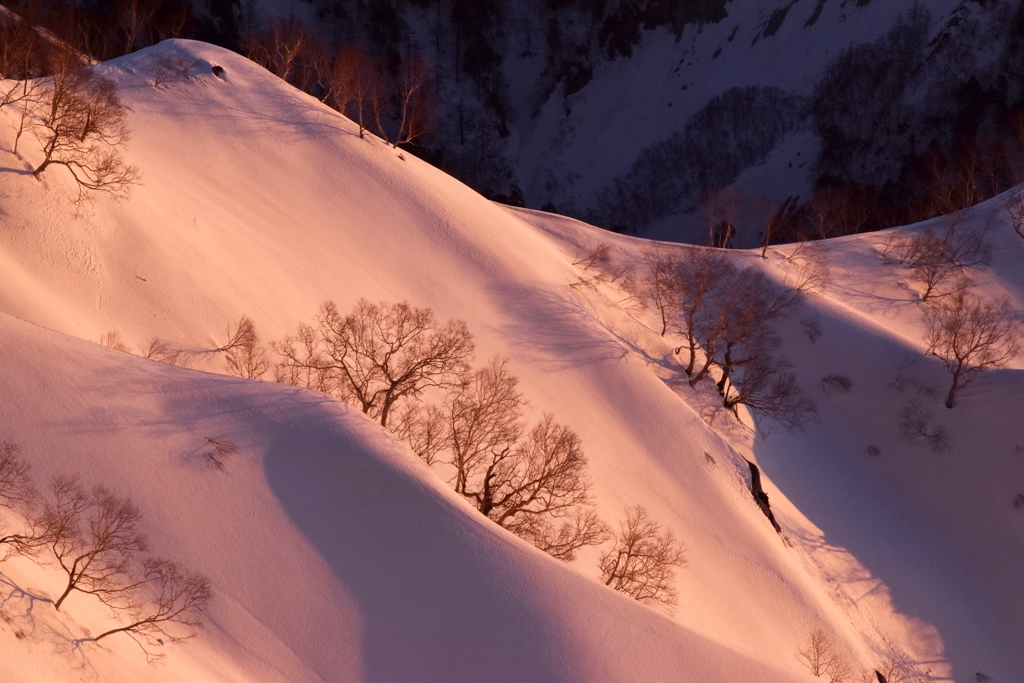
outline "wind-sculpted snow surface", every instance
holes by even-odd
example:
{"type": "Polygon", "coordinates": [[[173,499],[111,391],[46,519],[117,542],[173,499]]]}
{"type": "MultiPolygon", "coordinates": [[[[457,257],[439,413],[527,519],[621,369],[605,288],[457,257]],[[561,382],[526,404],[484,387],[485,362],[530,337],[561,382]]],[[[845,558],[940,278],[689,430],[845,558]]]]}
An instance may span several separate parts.
{"type": "MultiPolygon", "coordinates": [[[[866,240],[843,240],[826,250],[842,278],[787,318],[784,344],[805,390],[822,406],[820,423],[792,436],[776,431],[765,440],[716,405],[714,391],[689,389],[668,340],[613,282],[580,287],[576,257],[606,240],[617,260],[639,264],[644,244],[554,216],[500,208],[413,157],[359,135],[355,125],[232,53],[193,42],[170,42],[99,67],[131,109],[126,157],[143,175],[128,201],[75,204],[71,178],[29,176],[35,152],[24,140],[24,159],[0,155],[0,379],[0,440],[20,444],[38,479],[75,472],[135,501],[154,550],[210,577],[215,595],[204,631],[153,668],[129,641],[81,642],[109,613],[77,595],[56,616],[50,605],[58,575],[21,557],[0,565],[7,627],[0,628],[0,650],[20,681],[88,676],[104,680],[813,681],[794,655],[814,628],[827,628],[859,671],[896,657],[940,680],[981,672],[1009,681],[1024,665],[1016,649],[1024,607],[1009,574],[1020,564],[1019,513],[1006,501],[1014,460],[1011,411],[1020,404],[1019,363],[965,388],[954,414],[926,405],[954,436],[951,450],[937,458],[900,439],[895,414],[909,398],[888,387],[906,355],[922,368],[925,383],[943,381],[941,367],[923,357],[918,308],[866,240]],[[599,514],[612,525],[638,504],[686,545],[687,567],[677,572],[678,607],[671,614],[636,603],[598,583],[600,548],[563,565],[487,521],[379,425],[331,398],[305,390],[196,372],[226,370],[221,348],[232,324],[247,314],[265,339],[282,339],[330,299],[346,312],[361,298],[431,307],[439,320],[464,319],[474,336],[477,367],[497,353],[507,356],[535,419],[547,411],[582,437],[599,514]],[[781,540],[753,501],[744,457],[761,463],[767,491],[786,538],[781,540]],[[141,356],[156,338],[193,370],[171,367],[91,344],[111,334],[141,356]],[[157,54],[190,60],[189,78],[152,85],[157,54]],[[853,377],[851,395],[823,396],[820,380],[827,373],[853,377]],[[211,438],[237,446],[220,470],[203,456],[211,438]],[[815,345],[806,337],[802,321],[817,316],[824,335],[815,345]],[[1002,488],[975,509],[970,504],[995,480],[1002,488]]],[[[983,287],[1007,289],[1020,302],[1022,282],[1004,277],[1020,259],[1019,245],[984,272],[983,287]]],[[[792,264],[772,250],[766,263],[743,251],[729,257],[781,279],[792,264]]],[[[0,145],[9,150],[11,132],[0,118],[0,145]]]]}

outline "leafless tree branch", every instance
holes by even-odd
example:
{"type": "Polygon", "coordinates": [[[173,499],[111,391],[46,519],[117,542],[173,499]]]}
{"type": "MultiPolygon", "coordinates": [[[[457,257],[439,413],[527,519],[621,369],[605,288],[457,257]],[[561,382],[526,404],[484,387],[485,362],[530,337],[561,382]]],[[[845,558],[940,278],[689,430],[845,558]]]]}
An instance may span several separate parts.
{"type": "Polygon", "coordinates": [[[605,553],[600,560],[601,579],[605,584],[628,595],[641,602],[671,606],[676,604],[678,596],[673,583],[676,568],[685,566],[684,549],[671,532],[650,518],[647,508],[638,505],[630,509],[617,534],[614,547],[605,553]]]}

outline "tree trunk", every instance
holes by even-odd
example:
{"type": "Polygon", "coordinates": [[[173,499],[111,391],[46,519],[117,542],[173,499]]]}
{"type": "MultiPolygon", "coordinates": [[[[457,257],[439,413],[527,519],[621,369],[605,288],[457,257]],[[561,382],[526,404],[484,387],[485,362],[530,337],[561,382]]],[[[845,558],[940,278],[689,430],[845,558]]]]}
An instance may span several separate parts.
{"type": "Polygon", "coordinates": [[[63,593],[54,604],[55,610],[59,611],[62,603],[74,588],[74,580],[70,578],[67,586],[63,593]]]}
{"type": "Polygon", "coordinates": [[[948,393],[945,405],[948,409],[952,409],[954,405],[955,398],[955,394],[958,387],[957,380],[955,379],[948,393]]]}

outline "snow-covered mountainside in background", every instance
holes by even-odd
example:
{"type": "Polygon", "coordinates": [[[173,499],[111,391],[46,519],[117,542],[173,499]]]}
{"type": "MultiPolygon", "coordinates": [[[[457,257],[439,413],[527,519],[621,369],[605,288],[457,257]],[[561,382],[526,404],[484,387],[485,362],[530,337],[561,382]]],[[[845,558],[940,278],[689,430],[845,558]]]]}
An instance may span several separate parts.
{"type": "MultiPolygon", "coordinates": [[[[303,17],[329,40],[358,44],[393,67],[412,53],[429,64],[435,77],[427,99],[434,114],[434,132],[422,140],[433,163],[487,195],[582,218],[600,227],[674,241],[708,243],[708,212],[727,213],[737,229],[736,246],[759,244],[771,217],[788,198],[803,206],[827,188],[871,197],[870,230],[941,214],[930,206],[936,168],[974,164],[975,186],[995,177],[998,188],[982,191],[982,200],[1008,188],[1006,159],[1020,171],[1024,125],[1024,85],[1018,71],[1024,55],[1024,10],[1014,0],[886,0],[702,0],[690,3],[612,0],[607,2],[498,0],[394,3],[382,14],[359,2],[294,2],[252,4],[255,16],[303,17]]],[[[840,234],[861,232],[864,224],[841,227],[840,234]]]]}
{"type": "MultiPolygon", "coordinates": [[[[49,604],[60,582],[54,567],[19,558],[0,564],[0,651],[9,680],[726,681],[813,681],[794,655],[816,627],[832,632],[857,673],[895,658],[917,680],[1018,680],[1024,673],[1023,512],[1012,503],[1024,489],[1024,357],[969,386],[952,412],[941,406],[946,372],[925,354],[920,299],[879,256],[883,233],[823,243],[820,256],[832,264],[833,280],[787,317],[783,345],[820,413],[803,433],[772,432],[766,439],[719,407],[713,391],[691,391],[672,352],[679,340],[658,336],[651,313],[629,308],[613,285],[578,288],[577,256],[606,241],[620,260],[639,262],[648,245],[557,216],[493,204],[431,166],[358,133],[354,124],[233,53],[199,43],[170,42],[99,67],[130,107],[128,158],[143,175],[128,201],[73,204],[74,186],[60,168],[32,178],[38,148],[24,138],[20,158],[0,153],[0,440],[19,444],[38,480],[70,472],[135,499],[154,550],[210,577],[216,595],[204,630],[190,643],[165,647],[166,661],[154,667],[128,639],[82,642],[109,615],[86,596],[73,596],[58,615],[49,604]],[[612,524],[632,505],[643,504],[685,544],[688,565],[676,574],[679,604],[673,613],[639,604],[597,583],[596,552],[564,565],[486,521],[389,433],[344,404],[307,390],[222,376],[224,331],[244,313],[267,339],[281,339],[331,298],[345,311],[362,297],[431,307],[441,319],[464,319],[475,337],[477,365],[496,354],[508,356],[535,418],[548,411],[581,435],[600,513],[612,524]],[[939,455],[901,435],[896,414],[912,401],[948,433],[948,447],[939,455]],[[95,343],[111,331],[139,354],[157,337],[189,351],[194,369],[166,366],[95,343]],[[745,457],[759,464],[785,539],[778,537],[753,501],[745,457]],[[154,57],[164,53],[196,60],[191,79],[152,87],[154,57]],[[240,447],[221,473],[196,458],[210,436],[229,439],[240,447]],[[828,375],[849,377],[850,392],[829,391],[828,375]]],[[[996,257],[975,275],[981,289],[1024,305],[1024,244],[1007,226],[999,197],[963,220],[991,226],[996,257]]],[[[728,256],[784,280],[795,266],[782,247],[767,256],[735,251],[728,256]]],[[[0,111],[0,148],[10,150],[12,115],[0,111]]]]}

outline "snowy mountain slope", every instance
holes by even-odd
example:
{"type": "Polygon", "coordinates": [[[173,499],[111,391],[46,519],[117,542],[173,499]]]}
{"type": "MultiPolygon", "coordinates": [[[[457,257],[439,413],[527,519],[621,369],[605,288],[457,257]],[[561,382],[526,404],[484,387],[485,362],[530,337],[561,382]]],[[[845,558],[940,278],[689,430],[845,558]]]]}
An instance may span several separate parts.
{"type": "MultiPolygon", "coordinates": [[[[816,387],[822,423],[802,435],[781,434],[755,446],[758,462],[800,510],[818,523],[831,541],[847,548],[893,595],[897,608],[935,626],[952,661],[973,662],[973,667],[954,668],[954,680],[966,680],[979,669],[998,680],[1019,677],[1024,664],[1014,652],[1024,630],[1024,597],[1018,587],[1024,555],[1024,520],[1014,502],[1024,485],[1024,430],[1017,419],[1024,404],[1024,356],[966,386],[953,410],[943,407],[950,376],[934,358],[924,357],[923,308],[913,288],[900,287],[898,277],[878,257],[888,234],[830,241],[824,251],[837,267],[833,284],[810,306],[821,318],[823,335],[815,345],[797,330],[790,339],[803,387],[816,387]],[[938,452],[900,432],[900,411],[916,406],[924,409],[931,431],[943,427],[949,443],[938,452]],[[828,391],[822,379],[836,373],[853,379],[850,395],[828,391]],[[863,329],[876,328],[875,342],[866,342],[863,329]],[[885,530],[886,547],[877,545],[877,530],[885,530]],[[870,445],[882,452],[869,455],[870,445]]],[[[1002,207],[1011,198],[1003,195],[975,208],[961,230],[991,226],[992,264],[975,270],[978,291],[989,297],[1011,296],[1017,316],[1024,312],[1024,242],[1010,230],[1002,207]]],[[[914,229],[945,229],[941,219],[914,229]]]]}
{"type": "MultiPolygon", "coordinates": [[[[33,151],[1,177],[0,311],[93,342],[112,329],[139,351],[156,335],[195,350],[194,365],[220,371],[223,361],[213,353],[229,324],[248,313],[266,338],[281,338],[331,297],[345,310],[361,296],[431,306],[439,316],[465,318],[476,338],[478,363],[495,353],[507,354],[536,415],[546,410],[581,433],[602,515],[612,522],[631,504],[643,503],[687,544],[689,565],[677,575],[681,606],[670,619],[593,584],[595,556],[581,558],[570,571],[478,519],[389,437],[343,407],[302,391],[169,369],[108,351],[72,343],[10,323],[12,357],[1,374],[19,401],[5,403],[2,423],[28,452],[59,453],[87,445],[93,454],[134,452],[124,435],[90,427],[92,423],[143,425],[154,452],[191,453],[216,431],[251,449],[250,465],[212,481],[238,484],[229,502],[256,515],[238,541],[174,546],[221,586],[242,575],[253,582],[214,609],[215,628],[168,658],[193,668],[193,657],[221,663],[209,677],[394,679],[428,670],[427,679],[478,678],[477,661],[451,664],[442,652],[465,638],[494,654],[478,666],[512,661],[524,677],[546,680],[633,680],[637,670],[652,680],[706,680],[800,680],[795,649],[819,623],[834,631],[859,667],[873,666],[898,650],[941,680],[951,666],[957,681],[972,667],[1012,674],[1021,669],[1017,654],[984,636],[980,613],[1011,584],[995,568],[966,569],[966,582],[951,586],[947,578],[964,568],[943,554],[924,487],[896,506],[914,513],[903,536],[891,542],[883,513],[852,523],[864,496],[875,495],[881,475],[870,471],[849,483],[836,471],[815,469],[814,451],[852,428],[843,412],[828,411],[808,443],[774,434],[762,442],[679,380],[669,344],[614,302],[616,293],[573,290],[575,245],[608,238],[623,252],[639,253],[643,244],[549,215],[502,209],[413,158],[356,135],[354,125],[233,54],[196,43],[178,42],[155,48],[198,59],[191,82],[151,87],[151,50],[104,66],[131,108],[128,158],[142,169],[144,184],[123,204],[70,205],[69,179],[59,173],[30,178],[33,151]],[[741,454],[764,462],[771,498],[797,548],[785,547],[750,498],[741,454]],[[897,544],[919,534],[939,578],[913,593],[906,585],[931,574],[928,562],[894,566],[879,561],[897,544]],[[324,521],[326,500],[338,497],[338,518],[369,504],[365,488],[372,489],[373,534],[357,524],[339,529],[324,521]],[[302,576],[299,603],[315,605],[317,619],[264,597],[284,577],[302,576]],[[337,444],[354,444],[357,461],[389,472],[380,478],[354,464],[321,483],[337,444]],[[258,528],[263,517],[289,541],[263,574],[258,528]],[[519,626],[487,631],[468,615],[482,601],[519,626]],[[436,625],[458,593],[463,556],[475,591],[452,620],[436,625]],[[424,525],[441,536],[420,554],[375,556],[426,536],[424,525]],[[107,411],[114,372],[138,378],[135,386],[107,411]],[[34,346],[70,354],[65,378],[32,350],[34,346]],[[435,581],[396,571],[427,557],[435,581]],[[89,396],[76,405],[53,404],[65,384],[89,396]],[[410,507],[395,520],[391,490],[409,491],[410,507]],[[382,600],[379,580],[405,591],[382,600]],[[782,467],[793,453],[810,461],[804,468],[782,467]],[[405,640],[390,650],[383,634],[395,631],[405,640]],[[251,651],[268,652],[260,665],[245,664],[251,651]],[[867,578],[853,587],[838,584],[853,573],[867,578]],[[226,67],[224,81],[209,74],[211,63],[226,67]],[[984,581],[988,596],[961,586],[984,581]],[[52,433],[47,411],[68,433],[52,433]],[[960,604],[980,614],[959,620],[960,604]],[[222,544],[238,551],[210,558],[222,544]],[[447,547],[464,549],[449,563],[447,547]]],[[[848,312],[863,303],[837,286],[819,306],[824,325],[864,349],[882,349],[885,367],[865,385],[882,386],[907,347],[883,343],[899,325],[848,312]]],[[[970,517],[954,547],[990,552],[976,533],[990,523],[1003,539],[1016,522],[995,506],[970,517]]],[[[181,539],[170,510],[143,508],[154,538],[181,539]]],[[[165,501],[164,482],[187,477],[175,469],[138,483],[145,496],[165,501]]],[[[100,459],[96,471],[127,486],[138,478],[137,469],[100,459]]],[[[192,529],[228,515],[216,500],[196,502],[192,529]]],[[[837,260],[871,272],[852,240],[838,242],[837,260]]],[[[885,454],[900,449],[890,430],[876,439],[885,454]]],[[[63,467],[64,455],[40,459],[41,474],[63,467]]],[[[995,628],[1012,638],[1018,625],[1010,612],[995,628]]],[[[1014,287],[1012,261],[991,271],[1014,287]]],[[[821,381],[812,365],[803,379],[809,390],[821,381]]],[[[120,677],[119,666],[100,664],[101,677],[120,677]]]]}
{"type": "MultiPolygon", "coordinates": [[[[59,579],[22,561],[4,568],[4,580],[44,599],[26,616],[26,600],[13,596],[3,608],[17,626],[58,631],[38,644],[35,658],[14,657],[21,681],[75,675],[75,666],[99,680],[579,680],[669,680],[684,671],[687,680],[792,680],[793,672],[780,671],[746,653],[712,642],[564,568],[521,541],[495,530],[375,424],[345,406],[308,391],[173,368],[64,337],[3,316],[2,325],[4,389],[19,398],[0,407],[6,438],[24,445],[37,477],[72,472],[132,497],[142,508],[146,530],[156,549],[209,576],[218,590],[207,628],[190,645],[167,647],[165,663],[150,668],[128,641],[73,645],[72,639],[104,618],[82,595],[68,600],[69,615],[57,623],[45,601],[59,579]],[[231,439],[240,447],[221,474],[200,458],[205,434],[231,439]]],[[[6,653],[16,653],[19,645],[4,628],[6,653]]]]}
{"type": "MultiPolygon", "coordinates": [[[[890,232],[814,244],[815,257],[829,264],[833,275],[827,288],[806,300],[785,324],[785,351],[795,363],[800,383],[819,405],[818,421],[799,433],[776,432],[764,440],[723,425],[731,442],[743,455],[759,463],[786,498],[772,503],[784,528],[811,565],[823,573],[850,622],[865,631],[877,628],[875,610],[889,608],[913,618],[906,637],[922,651],[930,651],[953,662],[952,681],[969,680],[978,670],[997,679],[1015,680],[1024,668],[1014,645],[1024,633],[1019,568],[1024,562],[1024,520],[1015,501],[1024,485],[1024,433],[1016,418],[1024,404],[1024,357],[966,387],[954,411],[942,406],[950,376],[935,360],[924,356],[923,306],[906,276],[880,258],[890,232]],[[900,428],[901,410],[917,406],[926,414],[928,430],[944,429],[949,443],[937,454],[922,440],[907,437],[900,428]],[[849,395],[824,380],[837,375],[853,381],[849,395]],[[821,329],[820,340],[809,339],[808,322],[821,329]]],[[[1010,296],[1018,315],[1024,312],[1024,245],[1009,227],[1003,205],[1013,199],[1004,195],[974,209],[959,229],[988,229],[993,249],[992,263],[973,272],[980,293],[990,297],[1010,296]]],[[[580,230],[574,221],[553,219],[517,210],[575,251],[604,238],[580,230]]],[[[759,266],[785,280],[795,266],[784,257],[800,247],[770,249],[767,263],[751,252],[734,252],[734,258],[759,266]]],[[[637,250],[635,239],[613,238],[618,250],[637,250]]],[[[921,659],[917,671],[922,675],[939,675],[930,662],[921,659]]],[[[946,229],[942,218],[909,230],[946,229]]],[[[680,393],[691,403],[701,403],[685,389],[680,393]]]]}
{"type": "MultiPolygon", "coordinates": [[[[603,24],[583,8],[551,14],[515,0],[502,3],[489,42],[499,54],[503,87],[491,96],[505,103],[500,127],[509,131],[483,140],[466,133],[463,110],[473,128],[499,127],[487,118],[486,95],[450,76],[458,67],[458,48],[430,9],[406,9],[407,29],[442,74],[442,101],[447,108],[438,135],[446,152],[470,144],[464,154],[473,159],[494,157],[490,166],[508,165],[509,185],[473,175],[474,164],[452,164],[452,173],[462,173],[468,182],[511,197],[518,186],[528,207],[553,206],[604,227],[675,241],[704,241],[706,229],[693,211],[705,189],[735,187],[746,203],[768,202],[755,220],[737,221],[742,244],[756,244],[765,219],[789,196],[808,201],[820,176],[826,173],[848,182],[879,185],[898,180],[906,157],[921,153],[933,141],[950,157],[953,152],[945,123],[969,84],[1003,93],[1007,102],[1018,102],[1016,80],[996,65],[1013,34],[1015,2],[976,3],[963,0],[856,2],[852,0],[728,0],[719,19],[685,24],[677,34],[665,26],[638,30],[626,53],[610,55],[603,24]],[[825,154],[821,122],[814,118],[834,100],[837,107],[875,125],[872,149],[843,148],[833,140],[825,154]],[[855,68],[870,73],[865,83],[833,66],[842,54],[875,55],[855,68]],[[829,81],[847,84],[839,96],[818,103],[818,90],[829,81]],[[857,162],[836,167],[836,157],[853,156],[857,162]],[[899,75],[903,59],[911,62],[905,82],[899,75]]],[[[972,114],[977,121],[983,105],[978,104],[972,114]]]]}

